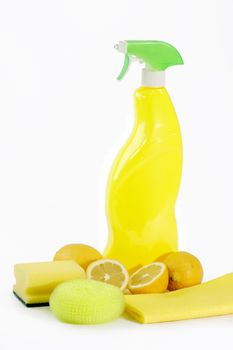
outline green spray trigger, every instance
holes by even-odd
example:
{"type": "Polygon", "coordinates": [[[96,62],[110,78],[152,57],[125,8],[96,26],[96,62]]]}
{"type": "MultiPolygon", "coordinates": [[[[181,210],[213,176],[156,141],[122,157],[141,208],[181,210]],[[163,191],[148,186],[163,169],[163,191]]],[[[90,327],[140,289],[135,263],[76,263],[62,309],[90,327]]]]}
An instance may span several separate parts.
{"type": "Polygon", "coordinates": [[[125,54],[125,57],[123,66],[120,73],[117,78],[117,80],[121,80],[125,75],[129,67],[130,63],[130,59],[129,55],[125,54]]]}
{"type": "Polygon", "coordinates": [[[148,41],[127,40],[125,41],[120,41],[115,45],[115,49],[121,53],[124,53],[125,57],[123,66],[121,71],[116,80],[121,80],[125,75],[132,61],[138,61],[145,64],[145,69],[150,72],[163,71],[170,67],[175,65],[179,65],[183,64],[183,60],[180,54],[175,47],[165,42],[161,41],[147,40],[148,41]]]}

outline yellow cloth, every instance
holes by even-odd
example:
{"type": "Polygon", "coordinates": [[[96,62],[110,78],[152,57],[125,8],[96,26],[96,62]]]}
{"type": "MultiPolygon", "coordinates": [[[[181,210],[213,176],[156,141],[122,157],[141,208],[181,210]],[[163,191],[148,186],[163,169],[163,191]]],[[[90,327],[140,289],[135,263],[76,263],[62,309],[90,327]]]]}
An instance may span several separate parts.
{"type": "Polygon", "coordinates": [[[160,294],[152,294],[130,295],[125,295],[126,307],[126,311],[136,320],[141,323],[153,323],[169,321],[181,320],[197,318],[213,316],[231,314],[233,313],[233,273],[231,273],[196,286],[182,289],[172,292],[160,294]]]}

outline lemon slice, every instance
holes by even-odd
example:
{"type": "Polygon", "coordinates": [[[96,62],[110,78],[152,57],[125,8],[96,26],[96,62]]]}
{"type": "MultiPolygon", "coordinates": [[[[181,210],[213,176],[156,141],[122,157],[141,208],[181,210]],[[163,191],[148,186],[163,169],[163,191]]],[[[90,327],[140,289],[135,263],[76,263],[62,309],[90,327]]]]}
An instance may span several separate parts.
{"type": "Polygon", "coordinates": [[[88,267],[86,271],[87,278],[90,279],[99,281],[114,285],[118,287],[123,291],[126,287],[128,283],[128,279],[129,279],[128,273],[124,266],[119,262],[115,260],[111,259],[101,259],[91,263],[88,267]]]}
{"type": "Polygon", "coordinates": [[[128,285],[129,290],[134,294],[154,293],[158,293],[163,292],[167,289],[169,279],[168,276],[168,271],[166,265],[163,263],[158,262],[154,262],[141,268],[132,274],[130,277],[128,285]]]}
{"type": "Polygon", "coordinates": [[[139,270],[143,265],[139,264],[135,266],[129,269],[128,268],[128,273],[130,277],[134,272],[135,272],[139,270]]]}

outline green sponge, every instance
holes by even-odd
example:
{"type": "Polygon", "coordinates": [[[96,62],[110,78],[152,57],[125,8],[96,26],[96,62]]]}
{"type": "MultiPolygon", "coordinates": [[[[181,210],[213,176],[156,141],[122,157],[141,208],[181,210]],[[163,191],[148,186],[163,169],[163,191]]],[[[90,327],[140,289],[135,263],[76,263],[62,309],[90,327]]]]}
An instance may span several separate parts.
{"type": "Polygon", "coordinates": [[[71,281],[65,282],[57,286],[52,293],[49,301],[50,307],[52,311],[58,319],[64,322],[78,324],[96,324],[110,321],[120,316],[124,310],[124,298],[123,294],[119,288],[109,284],[93,280],[73,280],[71,281]]]}

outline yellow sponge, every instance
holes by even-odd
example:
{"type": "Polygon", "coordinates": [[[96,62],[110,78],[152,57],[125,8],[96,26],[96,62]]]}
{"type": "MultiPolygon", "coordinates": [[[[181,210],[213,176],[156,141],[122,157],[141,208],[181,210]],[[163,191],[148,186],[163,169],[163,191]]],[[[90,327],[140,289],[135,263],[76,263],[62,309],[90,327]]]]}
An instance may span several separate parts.
{"type": "Polygon", "coordinates": [[[124,309],[124,298],[123,294],[119,288],[112,285],[97,281],[91,280],[75,280],[62,283],[55,289],[51,295],[49,303],[52,311],[58,319],[64,322],[78,324],[96,324],[110,321],[120,316],[124,309]]]}
{"type": "Polygon", "coordinates": [[[49,262],[26,263],[18,264],[14,265],[14,271],[16,283],[13,288],[14,294],[27,306],[42,306],[49,305],[48,303],[50,295],[54,288],[60,283],[69,280],[77,279],[82,278],[82,279],[86,278],[85,271],[78,264],[73,261],[53,261],[49,262]]]}

